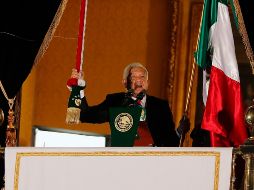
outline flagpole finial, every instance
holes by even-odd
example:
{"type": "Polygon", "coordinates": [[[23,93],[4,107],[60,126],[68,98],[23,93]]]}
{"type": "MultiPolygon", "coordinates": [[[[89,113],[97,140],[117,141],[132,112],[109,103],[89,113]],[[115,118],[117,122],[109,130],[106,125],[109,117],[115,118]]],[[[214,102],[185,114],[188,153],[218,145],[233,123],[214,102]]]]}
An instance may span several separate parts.
{"type": "Polygon", "coordinates": [[[253,105],[249,107],[248,107],[246,112],[245,115],[245,120],[248,125],[248,126],[250,133],[250,137],[246,140],[245,144],[247,144],[254,145],[254,105],[253,105]]]}

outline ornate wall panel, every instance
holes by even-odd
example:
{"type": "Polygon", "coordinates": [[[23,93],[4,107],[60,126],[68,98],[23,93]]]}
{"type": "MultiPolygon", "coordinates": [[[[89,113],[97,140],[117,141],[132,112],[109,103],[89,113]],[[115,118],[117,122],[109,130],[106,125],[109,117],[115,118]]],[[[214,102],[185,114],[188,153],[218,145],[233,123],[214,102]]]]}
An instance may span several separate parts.
{"type": "MultiPolygon", "coordinates": [[[[168,88],[167,86],[168,93],[168,97],[173,113],[176,125],[178,124],[186,109],[191,122],[191,132],[194,127],[195,122],[196,108],[197,89],[197,85],[198,73],[197,67],[195,64],[195,72],[193,76],[193,85],[190,92],[190,97],[188,107],[186,107],[186,101],[190,83],[192,69],[194,62],[194,56],[193,56],[196,46],[201,16],[202,12],[202,8],[203,2],[195,0],[191,1],[178,0],[174,0],[171,2],[173,11],[172,12],[172,25],[170,47],[169,59],[169,63],[168,88]]],[[[185,141],[184,146],[191,146],[192,142],[189,134],[187,134],[185,141]]]]}
{"type": "Polygon", "coordinates": [[[174,72],[176,61],[176,55],[177,37],[178,26],[179,16],[179,1],[177,0],[172,0],[174,1],[170,1],[170,12],[172,13],[170,21],[170,25],[172,26],[170,30],[170,41],[169,58],[168,81],[167,90],[169,103],[172,108],[173,94],[174,76],[174,72]]]}
{"type": "MultiPolygon", "coordinates": [[[[190,28],[189,39],[190,39],[189,43],[188,61],[187,59],[188,67],[188,72],[187,76],[188,82],[190,81],[191,77],[191,73],[194,66],[195,72],[193,78],[193,85],[191,89],[191,94],[188,109],[187,107],[187,112],[190,118],[191,124],[191,129],[189,133],[186,138],[185,145],[187,146],[191,146],[191,143],[190,132],[194,129],[196,121],[195,122],[196,111],[197,109],[201,109],[200,107],[198,108],[196,107],[197,103],[197,95],[198,75],[198,67],[195,62],[194,59],[194,53],[196,49],[197,41],[199,30],[200,22],[202,13],[203,3],[197,2],[195,2],[191,4],[190,28]]],[[[189,89],[190,82],[188,86],[189,89]]]]}

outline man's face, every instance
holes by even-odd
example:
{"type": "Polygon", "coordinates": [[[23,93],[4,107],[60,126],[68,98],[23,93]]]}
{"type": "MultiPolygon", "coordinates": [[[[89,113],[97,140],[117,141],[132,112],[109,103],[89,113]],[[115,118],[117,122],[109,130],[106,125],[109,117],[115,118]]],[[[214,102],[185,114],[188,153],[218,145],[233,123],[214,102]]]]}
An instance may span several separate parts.
{"type": "Polygon", "coordinates": [[[148,77],[145,73],[145,70],[143,68],[139,67],[135,67],[130,70],[130,88],[134,90],[134,96],[138,94],[144,90],[148,90],[149,80],[148,82],[148,77]]]}

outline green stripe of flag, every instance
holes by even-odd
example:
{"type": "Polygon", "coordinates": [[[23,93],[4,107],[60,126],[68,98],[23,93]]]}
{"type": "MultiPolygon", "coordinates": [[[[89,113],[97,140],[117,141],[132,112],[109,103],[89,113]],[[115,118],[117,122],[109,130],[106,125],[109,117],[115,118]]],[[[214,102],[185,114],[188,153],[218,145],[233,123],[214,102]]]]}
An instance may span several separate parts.
{"type": "Polygon", "coordinates": [[[209,48],[209,41],[210,41],[209,37],[209,33],[212,26],[212,25],[216,23],[217,19],[218,6],[218,2],[220,2],[227,5],[228,1],[229,0],[205,0],[203,8],[201,24],[198,41],[197,48],[194,54],[195,58],[197,64],[204,69],[208,66],[211,66],[211,52],[212,50],[210,46],[209,48]]]}
{"type": "Polygon", "coordinates": [[[238,18],[236,14],[236,10],[233,0],[230,0],[230,5],[232,9],[234,19],[236,27],[237,27],[238,30],[239,28],[239,23],[238,18]]]}

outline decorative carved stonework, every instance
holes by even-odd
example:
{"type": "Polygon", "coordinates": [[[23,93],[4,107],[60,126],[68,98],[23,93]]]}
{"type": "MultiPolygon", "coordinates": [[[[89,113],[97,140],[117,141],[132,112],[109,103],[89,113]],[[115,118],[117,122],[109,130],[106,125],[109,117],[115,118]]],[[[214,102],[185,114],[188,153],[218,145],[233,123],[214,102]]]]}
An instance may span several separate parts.
{"type": "MultiPolygon", "coordinates": [[[[189,104],[187,108],[187,112],[190,118],[191,125],[191,129],[190,132],[194,129],[195,125],[196,108],[197,96],[198,75],[198,67],[195,62],[194,57],[194,53],[196,49],[199,30],[200,25],[203,6],[203,2],[195,2],[191,4],[190,20],[189,35],[190,42],[189,40],[189,49],[188,56],[186,77],[188,82],[187,81],[186,87],[189,91],[189,86],[190,86],[189,82],[191,79],[191,74],[194,63],[195,71],[193,78],[193,82],[190,93],[191,95],[189,100],[189,104]]],[[[187,146],[191,146],[192,141],[189,135],[190,135],[189,133],[186,137],[185,144],[187,146]]],[[[186,94],[187,96],[187,91],[186,94]]]]}
{"type": "Polygon", "coordinates": [[[172,12],[171,23],[170,23],[172,27],[171,26],[170,43],[169,62],[169,68],[168,73],[169,71],[168,78],[168,83],[167,88],[168,98],[170,106],[172,106],[173,96],[173,92],[174,76],[174,72],[176,60],[176,53],[177,35],[177,29],[178,29],[177,25],[178,21],[178,16],[179,2],[178,0],[174,0],[170,2],[173,10],[171,10],[172,12]]]}
{"type": "MultiPolygon", "coordinates": [[[[172,109],[173,114],[176,125],[181,118],[185,110],[186,110],[190,119],[191,125],[190,133],[194,127],[196,111],[197,87],[198,75],[197,70],[197,66],[194,65],[196,71],[191,78],[192,68],[194,63],[194,52],[196,48],[197,40],[199,29],[203,5],[203,1],[195,0],[190,1],[172,0],[171,3],[172,11],[171,22],[170,50],[169,54],[168,81],[167,89],[169,102],[172,109]],[[193,79],[193,84],[189,83],[192,77],[193,79]],[[189,88],[191,85],[190,91],[188,94],[189,88]],[[189,93],[189,99],[186,97],[189,93]],[[187,107],[186,102],[188,102],[187,107]]],[[[192,142],[190,138],[190,134],[187,134],[185,139],[184,146],[191,146],[192,142]]]]}

